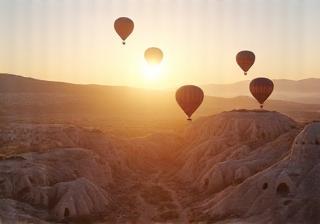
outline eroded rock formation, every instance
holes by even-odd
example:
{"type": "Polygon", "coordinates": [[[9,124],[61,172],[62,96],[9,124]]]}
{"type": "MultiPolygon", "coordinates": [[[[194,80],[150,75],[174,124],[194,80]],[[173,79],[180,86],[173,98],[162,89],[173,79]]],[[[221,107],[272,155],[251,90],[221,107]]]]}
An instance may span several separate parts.
{"type": "Polygon", "coordinates": [[[0,130],[1,149],[0,172],[0,220],[5,223],[18,221],[36,223],[81,222],[102,223],[189,223],[193,222],[214,223],[320,223],[320,200],[320,174],[320,122],[314,122],[304,126],[277,112],[241,111],[226,112],[194,121],[183,133],[157,133],[143,137],[128,139],[121,139],[106,135],[102,132],[66,125],[33,125],[13,124],[0,130]]]}

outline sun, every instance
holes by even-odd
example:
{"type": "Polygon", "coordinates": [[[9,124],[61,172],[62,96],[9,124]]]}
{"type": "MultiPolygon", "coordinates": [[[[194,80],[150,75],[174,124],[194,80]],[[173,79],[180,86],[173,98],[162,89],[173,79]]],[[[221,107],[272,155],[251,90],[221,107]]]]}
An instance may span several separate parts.
{"type": "Polygon", "coordinates": [[[142,59],[140,64],[139,62],[139,68],[140,78],[136,80],[138,85],[144,88],[151,88],[160,89],[167,85],[168,81],[168,70],[169,72],[168,66],[164,61],[160,63],[156,64],[148,63],[147,61],[143,60],[142,62],[142,59]]]}
{"type": "Polygon", "coordinates": [[[161,64],[151,64],[145,63],[143,69],[143,74],[144,72],[145,79],[150,80],[156,80],[160,78],[163,68],[161,64]]]}

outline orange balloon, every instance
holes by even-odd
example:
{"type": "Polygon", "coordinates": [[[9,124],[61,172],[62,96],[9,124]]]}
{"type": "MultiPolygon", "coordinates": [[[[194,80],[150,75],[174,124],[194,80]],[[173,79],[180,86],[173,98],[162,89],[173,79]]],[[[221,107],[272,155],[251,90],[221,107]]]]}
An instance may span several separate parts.
{"type": "Polygon", "coordinates": [[[176,100],[178,104],[189,118],[187,119],[191,121],[191,117],[192,115],[198,108],[202,103],[204,98],[204,94],[202,89],[199,87],[192,85],[187,85],[180,87],[176,92],[176,100]]]}
{"type": "Polygon", "coordinates": [[[123,44],[125,44],[125,41],[133,31],[134,27],[134,23],[130,18],[124,17],[119,17],[114,23],[114,27],[117,33],[121,38],[123,40],[123,44]]]}
{"type": "Polygon", "coordinates": [[[255,61],[255,54],[253,52],[249,51],[240,51],[236,56],[236,60],[238,64],[244,72],[244,76],[245,74],[246,76],[248,71],[254,63],[255,61]]]}
{"type": "Polygon", "coordinates": [[[161,63],[163,59],[163,52],[158,48],[152,47],[150,48],[149,48],[145,51],[144,56],[147,62],[151,65],[156,65],[161,63]]]}
{"type": "Polygon", "coordinates": [[[251,93],[254,97],[260,104],[260,108],[262,109],[263,108],[263,104],[268,98],[272,93],[274,88],[274,84],[273,83],[270,79],[266,78],[256,78],[250,82],[250,91],[251,93]]]}

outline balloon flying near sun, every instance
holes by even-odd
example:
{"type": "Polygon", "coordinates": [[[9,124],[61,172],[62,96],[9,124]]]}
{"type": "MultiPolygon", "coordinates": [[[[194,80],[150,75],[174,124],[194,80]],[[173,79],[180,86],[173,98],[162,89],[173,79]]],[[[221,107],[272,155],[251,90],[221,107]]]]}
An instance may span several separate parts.
{"type": "Polygon", "coordinates": [[[161,49],[155,47],[151,47],[146,50],[144,54],[145,59],[149,65],[158,65],[162,62],[163,58],[163,53],[161,49]]]}
{"type": "Polygon", "coordinates": [[[149,48],[145,51],[144,56],[146,63],[144,68],[144,72],[148,79],[154,79],[160,75],[162,68],[161,63],[163,59],[163,53],[161,49],[154,47],[150,47],[152,48],[149,48]]]}

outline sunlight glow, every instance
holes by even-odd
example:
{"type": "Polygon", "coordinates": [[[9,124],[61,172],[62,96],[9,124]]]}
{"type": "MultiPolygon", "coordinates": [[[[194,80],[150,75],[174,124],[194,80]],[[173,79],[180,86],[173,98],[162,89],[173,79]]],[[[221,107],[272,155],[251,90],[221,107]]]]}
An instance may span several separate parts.
{"type": "Polygon", "coordinates": [[[161,75],[161,74],[163,70],[163,66],[161,65],[162,64],[158,65],[153,64],[151,65],[147,63],[145,63],[143,69],[143,73],[145,77],[145,79],[150,80],[158,80],[161,75]]]}

